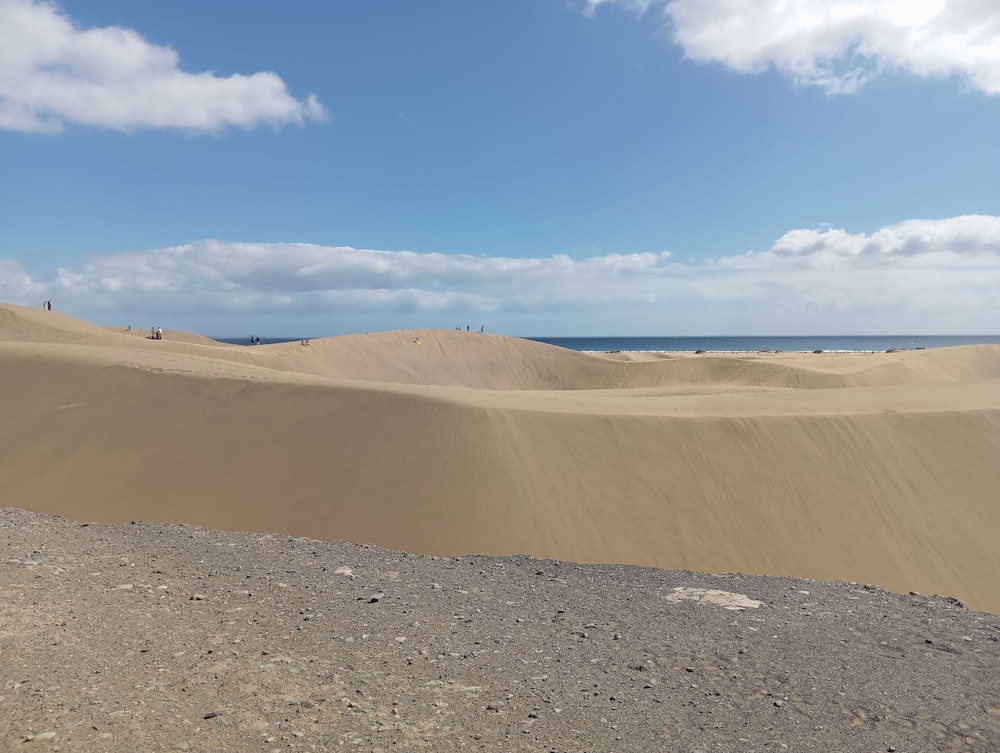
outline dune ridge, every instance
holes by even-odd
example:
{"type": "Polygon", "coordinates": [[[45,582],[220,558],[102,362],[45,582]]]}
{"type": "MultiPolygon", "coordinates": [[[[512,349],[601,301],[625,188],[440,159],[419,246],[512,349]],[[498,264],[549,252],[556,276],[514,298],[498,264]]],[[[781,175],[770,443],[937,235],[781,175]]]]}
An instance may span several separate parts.
{"type": "Polygon", "coordinates": [[[882,354],[763,354],[747,356],[678,356],[632,361],[570,351],[514,338],[446,330],[408,330],[245,348],[186,339],[169,331],[162,342],[105,330],[65,315],[6,305],[0,307],[0,366],[5,384],[0,431],[0,494],[5,504],[82,520],[183,522],[235,530],[272,531],[365,543],[425,554],[525,554],[581,562],[614,562],[714,572],[733,571],[876,583],[892,590],[953,595],[980,609],[1000,612],[1000,504],[1000,346],[979,346],[882,354]]]}

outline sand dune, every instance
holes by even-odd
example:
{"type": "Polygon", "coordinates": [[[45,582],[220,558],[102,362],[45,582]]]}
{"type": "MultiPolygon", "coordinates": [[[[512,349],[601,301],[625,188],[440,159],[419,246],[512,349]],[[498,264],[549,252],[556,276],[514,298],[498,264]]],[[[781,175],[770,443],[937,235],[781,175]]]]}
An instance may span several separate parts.
{"type": "Polygon", "coordinates": [[[520,339],[448,330],[387,332],[242,349],[172,332],[161,342],[103,329],[61,314],[0,305],[0,497],[4,504],[86,520],[186,522],[237,530],[266,530],[376,544],[419,553],[518,553],[585,562],[618,562],[719,572],[735,571],[872,582],[894,590],[954,595],[979,609],[1000,610],[1000,346],[984,346],[879,354],[775,354],[638,358],[582,354],[520,339]]]}

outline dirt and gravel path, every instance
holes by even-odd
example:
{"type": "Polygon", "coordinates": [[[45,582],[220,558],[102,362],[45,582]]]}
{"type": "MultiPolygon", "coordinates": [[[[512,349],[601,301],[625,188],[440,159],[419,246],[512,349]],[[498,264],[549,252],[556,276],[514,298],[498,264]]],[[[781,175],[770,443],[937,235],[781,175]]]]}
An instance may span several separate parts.
{"type": "Polygon", "coordinates": [[[892,594],[864,585],[560,563],[523,558],[435,558],[285,536],[226,533],[187,526],[89,525],[17,510],[0,511],[0,749],[14,751],[414,751],[758,751],[1000,751],[1000,616],[968,611],[954,600],[892,594]]]}

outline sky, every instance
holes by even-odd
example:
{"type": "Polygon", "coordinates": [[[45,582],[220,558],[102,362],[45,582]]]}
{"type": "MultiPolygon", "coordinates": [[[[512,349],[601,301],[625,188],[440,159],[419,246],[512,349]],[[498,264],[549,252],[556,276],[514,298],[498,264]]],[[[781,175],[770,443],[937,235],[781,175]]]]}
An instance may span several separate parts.
{"type": "Polygon", "coordinates": [[[123,0],[0,0],[0,301],[52,308],[106,326],[160,326],[216,336],[311,337],[382,330],[464,326],[518,336],[937,334],[1000,334],[1000,3],[990,0],[406,0],[262,3],[228,0],[140,3],[123,0]]]}

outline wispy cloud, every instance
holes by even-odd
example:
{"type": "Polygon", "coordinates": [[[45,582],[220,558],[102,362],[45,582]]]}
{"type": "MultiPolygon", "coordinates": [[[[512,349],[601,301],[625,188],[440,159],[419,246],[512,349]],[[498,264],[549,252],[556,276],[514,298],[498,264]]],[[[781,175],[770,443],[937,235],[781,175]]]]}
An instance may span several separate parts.
{"type": "Polygon", "coordinates": [[[45,284],[33,278],[22,263],[18,260],[0,258],[0,299],[14,301],[27,302],[43,293],[47,289],[45,284]]]}
{"type": "Polygon", "coordinates": [[[180,70],[178,54],[171,48],[150,43],[134,30],[115,26],[81,29],[54,5],[36,0],[0,0],[0,125],[1,129],[32,132],[59,132],[69,123],[126,131],[154,128],[182,129],[191,132],[213,132],[231,126],[250,128],[263,124],[275,126],[325,120],[326,110],[314,95],[301,101],[290,95],[283,80],[272,71],[220,77],[209,72],[191,73],[180,70]]]}
{"type": "Polygon", "coordinates": [[[522,258],[372,250],[294,243],[238,243],[209,240],[173,247],[95,256],[79,266],[31,276],[17,262],[0,260],[0,296],[29,304],[41,297],[57,299],[61,308],[104,321],[126,321],[125,311],[202,321],[202,331],[231,316],[338,318],[339,325],[375,329],[414,326],[449,326],[466,315],[537,332],[580,334],[663,331],[663,327],[688,334],[947,332],[989,332],[1000,322],[1000,216],[973,215],[936,220],[911,220],[864,234],[831,227],[789,230],[766,249],[682,264],[667,252],[610,254],[578,258],[562,255],[522,258]]]}
{"type": "Polygon", "coordinates": [[[704,63],[719,63],[737,72],[751,74],[773,69],[800,85],[818,86],[831,93],[851,93],[884,72],[898,71],[929,78],[959,77],[971,88],[990,95],[1000,95],[1000,5],[991,0],[736,0],[585,0],[584,12],[593,16],[601,6],[618,6],[640,14],[659,12],[688,60],[704,63]]]}

